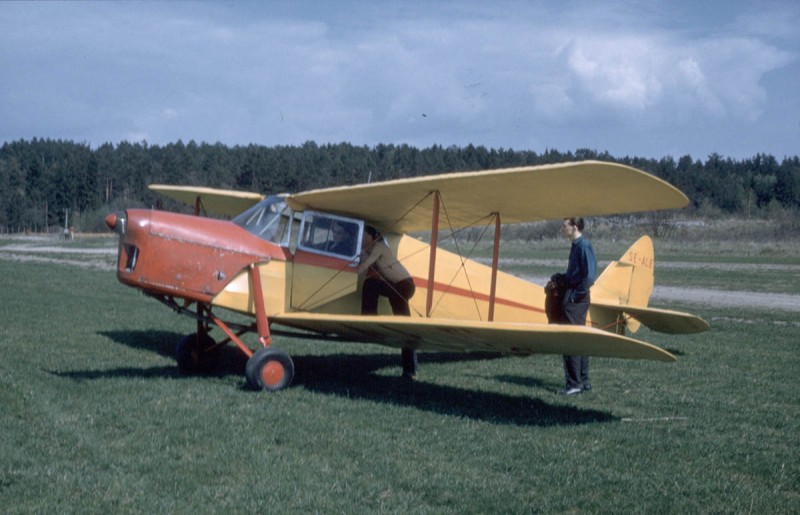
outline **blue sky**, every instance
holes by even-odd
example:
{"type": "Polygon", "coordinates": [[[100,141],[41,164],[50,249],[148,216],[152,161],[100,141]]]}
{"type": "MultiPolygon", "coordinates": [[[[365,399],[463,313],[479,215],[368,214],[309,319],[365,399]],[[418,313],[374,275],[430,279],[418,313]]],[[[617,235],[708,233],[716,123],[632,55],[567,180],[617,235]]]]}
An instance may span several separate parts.
{"type": "Polygon", "coordinates": [[[535,151],[589,148],[619,156],[707,158],[713,152],[740,160],[763,152],[780,158],[800,152],[800,1],[596,1],[397,2],[367,0],[343,2],[4,2],[0,8],[0,120],[0,142],[42,137],[98,144],[127,140],[162,145],[179,140],[240,145],[298,145],[310,140],[323,143],[438,145],[472,145],[535,151]]]}

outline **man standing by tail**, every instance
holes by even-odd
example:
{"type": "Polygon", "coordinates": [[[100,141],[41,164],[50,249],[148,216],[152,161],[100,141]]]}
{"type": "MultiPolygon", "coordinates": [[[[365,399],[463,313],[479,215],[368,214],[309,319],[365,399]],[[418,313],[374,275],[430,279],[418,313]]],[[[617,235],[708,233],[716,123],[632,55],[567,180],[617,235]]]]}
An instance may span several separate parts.
{"type": "MultiPolygon", "coordinates": [[[[556,274],[551,279],[551,284],[562,284],[565,290],[561,299],[565,322],[574,325],[585,325],[590,302],[590,287],[594,284],[596,277],[596,258],[592,245],[582,234],[585,223],[583,218],[568,218],[563,220],[562,229],[562,234],[572,241],[566,274],[556,274]]],[[[566,388],[558,393],[565,395],[575,395],[592,389],[589,377],[589,361],[588,356],[565,356],[563,357],[566,388]]]]}

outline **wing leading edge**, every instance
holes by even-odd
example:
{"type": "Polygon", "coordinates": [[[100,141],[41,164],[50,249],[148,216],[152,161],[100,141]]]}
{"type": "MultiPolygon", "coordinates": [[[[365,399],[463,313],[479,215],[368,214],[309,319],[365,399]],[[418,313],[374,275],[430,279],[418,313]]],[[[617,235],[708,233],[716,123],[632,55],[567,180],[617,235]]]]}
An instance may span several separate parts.
{"type": "Polygon", "coordinates": [[[537,166],[445,174],[307,191],[289,196],[287,200],[294,209],[310,208],[363,218],[380,227],[389,228],[394,232],[409,232],[431,229],[432,202],[425,199],[437,190],[442,198],[443,214],[453,228],[470,226],[480,219],[493,213],[501,213],[503,223],[528,222],[573,216],[592,216],[680,208],[688,204],[688,198],[669,183],[638,169],[610,162],[584,161],[537,166]]]}
{"type": "Polygon", "coordinates": [[[457,351],[491,351],[523,355],[533,354],[584,355],[675,362],[675,357],[663,349],[641,341],[589,327],[519,323],[477,322],[472,321],[383,316],[334,315],[310,313],[287,313],[271,317],[272,321],[281,325],[325,335],[336,335],[348,340],[374,343],[394,347],[408,346],[422,350],[457,351]]]}
{"type": "Polygon", "coordinates": [[[208,211],[227,216],[236,216],[262,200],[265,196],[255,193],[195,186],[178,186],[154,184],[149,186],[149,189],[168,197],[194,206],[199,198],[204,208],[208,211]]]}

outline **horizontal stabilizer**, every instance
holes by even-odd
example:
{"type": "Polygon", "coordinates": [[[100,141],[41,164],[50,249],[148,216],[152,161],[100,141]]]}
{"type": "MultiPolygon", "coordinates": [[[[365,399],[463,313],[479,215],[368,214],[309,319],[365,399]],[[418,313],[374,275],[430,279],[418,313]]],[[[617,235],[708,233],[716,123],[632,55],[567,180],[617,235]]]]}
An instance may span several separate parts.
{"type": "Polygon", "coordinates": [[[617,314],[624,313],[632,317],[654,331],[670,334],[690,334],[703,332],[709,329],[709,324],[701,318],[688,313],[648,307],[625,306],[592,301],[592,309],[598,309],[617,314]]]}
{"type": "Polygon", "coordinates": [[[374,343],[394,347],[410,347],[422,350],[453,351],[490,351],[521,355],[538,354],[581,355],[662,361],[671,362],[677,360],[671,353],[651,344],[605,331],[584,326],[502,322],[484,322],[449,319],[433,319],[413,317],[389,316],[336,315],[301,312],[271,316],[273,322],[284,326],[311,331],[323,335],[335,335],[347,340],[374,343]]]}
{"type": "Polygon", "coordinates": [[[227,190],[195,186],[179,186],[154,184],[149,186],[149,189],[165,196],[196,207],[198,199],[201,205],[206,211],[226,216],[235,216],[261,201],[265,197],[257,193],[227,190]]]}

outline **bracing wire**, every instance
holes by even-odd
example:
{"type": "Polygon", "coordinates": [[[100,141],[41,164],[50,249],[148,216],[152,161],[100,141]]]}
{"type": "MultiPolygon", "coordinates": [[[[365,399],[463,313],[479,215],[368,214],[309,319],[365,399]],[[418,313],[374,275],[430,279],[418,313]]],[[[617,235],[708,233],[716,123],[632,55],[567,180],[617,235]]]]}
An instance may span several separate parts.
{"type": "MultiPolygon", "coordinates": [[[[314,300],[317,295],[332,281],[350,265],[353,261],[353,259],[339,268],[333,276],[332,276],[306,298],[297,308],[302,309],[311,301],[314,300]]],[[[416,208],[435,192],[430,191],[391,224],[388,230],[390,230],[400,222],[405,216],[416,208]]],[[[334,297],[345,288],[344,287],[330,293],[329,293],[327,297],[322,299],[323,300],[334,297]]]]}
{"type": "Polygon", "coordinates": [[[459,257],[461,264],[450,280],[445,290],[438,298],[431,310],[432,313],[444,297],[447,291],[452,285],[459,273],[463,270],[467,283],[479,320],[483,319],[475,296],[475,292],[472,286],[470,278],[465,269],[466,261],[476,247],[478,242],[482,240],[488,229],[490,221],[496,215],[490,214],[480,218],[471,226],[464,227],[461,230],[477,225],[477,222],[487,220],[483,230],[471,249],[469,254],[465,257],[462,253],[456,237],[455,236],[458,231],[453,229],[444,201],[442,199],[442,207],[456,247],[456,251],[459,257]]]}

